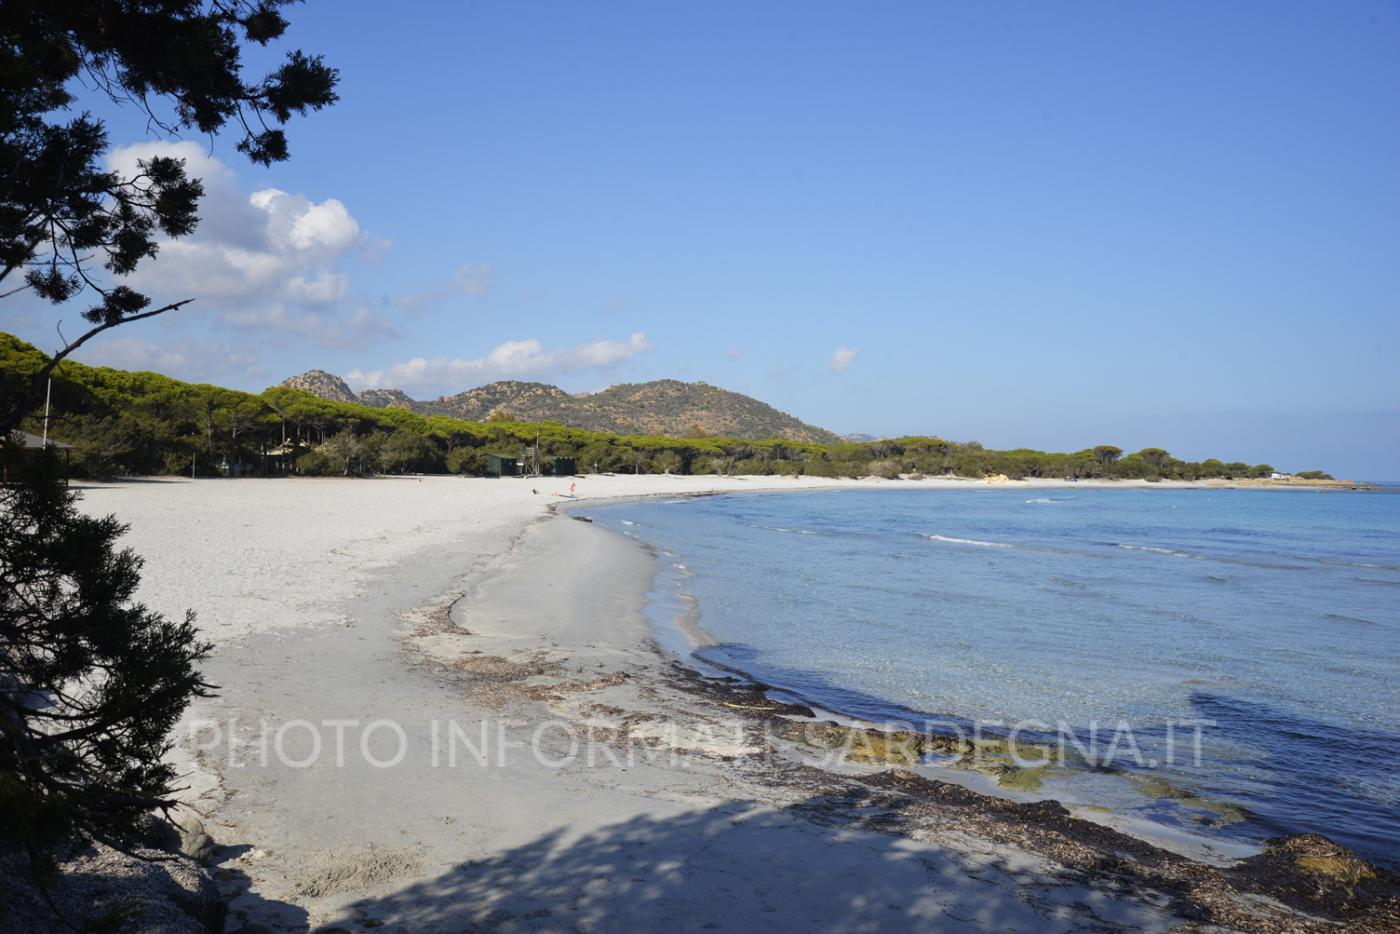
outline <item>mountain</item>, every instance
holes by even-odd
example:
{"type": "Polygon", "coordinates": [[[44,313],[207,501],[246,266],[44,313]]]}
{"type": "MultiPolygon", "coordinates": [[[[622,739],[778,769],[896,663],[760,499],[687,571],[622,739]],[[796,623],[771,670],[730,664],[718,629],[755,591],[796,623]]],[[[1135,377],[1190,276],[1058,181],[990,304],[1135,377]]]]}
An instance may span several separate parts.
{"type": "Polygon", "coordinates": [[[307,392],[329,401],[347,403],[362,403],[361,398],[351,391],[348,385],[339,377],[321,370],[313,369],[301,375],[286,378],[281,385],[307,392]]]}
{"type": "Polygon", "coordinates": [[[684,437],[704,435],[753,439],[782,438],[797,441],[827,443],[837,440],[833,433],[811,426],[758,400],[700,382],[692,383],[668,380],[614,386],[597,393],[572,395],[554,386],[535,382],[501,381],[430,401],[416,401],[398,389],[374,389],[354,394],[341,378],[318,369],[283,380],[283,385],[302,390],[332,401],[355,402],[376,407],[402,407],[424,415],[444,415],[475,421],[499,418],[520,421],[555,421],[571,427],[603,432],[684,437]]]}
{"type": "Polygon", "coordinates": [[[417,403],[425,414],[445,415],[481,422],[494,414],[499,417],[509,415],[515,420],[526,421],[554,420],[569,423],[557,413],[568,411],[575,397],[554,386],[534,382],[500,381],[430,402],[417,403]]]}
{"type": "Polygon", "coordinates": [[[393,389],[370,389],[360,392],[356,401],[369,406],[379,408],[404,408],[413,410],[417,403],[401,390],[393,389]]]}

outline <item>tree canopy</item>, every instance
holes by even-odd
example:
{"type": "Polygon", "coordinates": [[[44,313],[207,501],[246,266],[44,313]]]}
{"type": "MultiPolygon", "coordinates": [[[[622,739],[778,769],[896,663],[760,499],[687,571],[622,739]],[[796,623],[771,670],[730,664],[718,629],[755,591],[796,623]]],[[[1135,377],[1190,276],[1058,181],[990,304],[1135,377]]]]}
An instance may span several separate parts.
{"type": "MultiPolygon", "coordinates": [[[[476,421],[329,400],[281,385],[256,394],[179,381],[156,374],[91,367],[69,362],[54,383],[53,436],[74,445],[73,466],[87,475],[197,473],[360,475],[370,473],[484,473],[486,451],[516,453],[538,442],[543,456],[572,458],[581,472],[800,474],[829,477],[931,475],[1081,478],[1198,479],[1212,477],[1267,477],[1272,467],[1214,460],[1194,463],[1177,459],[1159,447],[1124,456],[1117,446],[1105,445],[1077,452],[1057,453],[1022,448],[1006,451],[934,437],[910,437],[855,443],[822,444],[779,439],[760,441],[720,437],[672,437],[592,432],[551,422],[522,423],[505,418],[476,421]]],[[[20,381],[42,364],[42,355],[14,337],[0,334],[0,390],[7,379],[20,381]]]]}
{"type": "MultiPolygon", "coordinates": [[[[292,116],[333,104],[338,74],[318,57],[291,50],[281,66],[252,82],[243,78],[242,43],[268,44],[283,35],[288,25],[281,11],[293,0],[10,0],[0,6],[0,194],[0,298],[26,291],[57,305],[89,292],[96,296],[82,315],[95,326],[55,355],[55,363],[102,329],[176,308],[194,298],[178,297],[152,310],[152,298],[118,281],[158,251],[158,236],[181,237],[195,229],[202,182],[187,175],[183,161],[162,156],[140,161],[135,175],[125,177],[103,167],[109,140],[103,123],[86,111],[73,115],[75,83],[120,104],[140,107],[156,130],[215,134],[232,123],[241,137],[236,148],[263,166],[289,157],[285,126],[292,116]]],[[[17,401],[0,399],[0,416],[9,416],[17,401]]],[[[0,432],[14,428],[13,418],[0,418],[0,432]]]]}

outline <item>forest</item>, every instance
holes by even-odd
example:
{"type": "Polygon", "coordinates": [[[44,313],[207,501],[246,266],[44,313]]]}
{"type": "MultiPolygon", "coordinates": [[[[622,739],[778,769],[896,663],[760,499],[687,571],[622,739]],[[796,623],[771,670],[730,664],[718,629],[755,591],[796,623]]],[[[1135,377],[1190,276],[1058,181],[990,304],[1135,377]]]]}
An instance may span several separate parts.
{"type": "MultiPolygon", "coordinates": [[[[1034,478],[1234,479],[1268,477],[1274,466],[1213,459],[1196,462],[1180,460],[1159,447],[1128,453],[1108,443],[1068,454],[1023,449],[991,450],[974,441],[959,442],[936,437],[906,437],[857,443],[816,444],[783,440],[757,441],[718,437],[671,437],[590,432],[551,422],[475,421],[325,400],[300,390],[278,385],[256,394],[205,384],[191,384],[150,372],[132,372],[65,361],[52,380],[49,437],[72,446],[67,458],[74,477],[105,478],[134,475],[247,476],[283,475],[352,476],[417,473],[483,475],[488,451],[518,456],[524,448],[537,446],[540,457],[573,457],[581,473],[613,472],[854,477],[936,476],[1034,478]]],[[[42,352],[13,336],[0,333],[0,399],[14,398],[44,363],[42,352]]],[[[25,428],[36,433],[44,427],[42,403],[30,416],[25,428]]],[[[1299,475],[1326,478],[1320,470],[1299,475]]]]}

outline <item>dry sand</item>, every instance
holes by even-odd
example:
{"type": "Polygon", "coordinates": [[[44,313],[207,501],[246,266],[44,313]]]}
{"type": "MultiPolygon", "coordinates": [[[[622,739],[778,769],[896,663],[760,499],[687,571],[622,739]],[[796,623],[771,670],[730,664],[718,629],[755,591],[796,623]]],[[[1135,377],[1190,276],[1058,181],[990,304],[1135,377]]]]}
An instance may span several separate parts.
{"type": "MultiPolygon", "coordinates": [[[[89,487],[83,507],[131,523],[126,542],[147,558],[141,599],[171,615],[193,606],[217,649],[206,670],[220,694],[191,710],[179,753],[189,773],[188,799],[220,844],[218,879],[231,901],[230,929],[302,930],[328,925],[351,930],[604,930],[662,926],[827,930],[1165,928],[1181,924],[1170,899],[1141,885],[1125,891],[968,821],[913,822],[895,832],[888,797],[837,807],[853,793],[843,777],[775,756],[735,712],[754,706],[705,695],[655,648],[640,610],[653,568],[641,546],[551,511],[571,481],[431,479],[154,481],[89,487]]],[[[621,476],[578,479],[578,499],[840,486],[968,486],[959,481],[833,483],[806,479],[621,476]]]]}

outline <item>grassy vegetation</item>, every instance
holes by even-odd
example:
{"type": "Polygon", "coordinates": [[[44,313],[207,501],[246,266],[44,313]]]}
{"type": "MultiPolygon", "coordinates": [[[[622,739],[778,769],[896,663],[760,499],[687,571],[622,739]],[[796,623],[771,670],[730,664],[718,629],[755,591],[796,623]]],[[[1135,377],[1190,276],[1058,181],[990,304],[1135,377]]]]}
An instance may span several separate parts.
{"type": "MultiPolygon", "coordinates": [[[[1197,463],[1178,460],[1157,447],[1126,455],[1110,444],[1067,454],[1024,449],[997,451],[935,437],[909,437],[868,442],[823,444],[776,440],[610,434],[571,428],[552,422],[476,421],[326,400],[283,385],[254,394],[203,384],[189,384],[150,372],[130,372],[65,362],[54,382],[50,436],[75,446],[71,465],[82,476],[260,474],[292,471],[310,475],[358,475],[374,473],[483,473],[486,451],[516,453],[539,440],[542,454],[576,458],[580,472],[791,475],[839,477],[927,475],[1081,478],[1100,477],[1174,479],[1267,477],[1274,467],[1212,460],[1197,463]]],[[[0,396],[10,399],[43,362],[40,351],[10,335],[0,334],[0,396]]],[[[37,431],[40,411],[28,426],[37,431]]]]}

